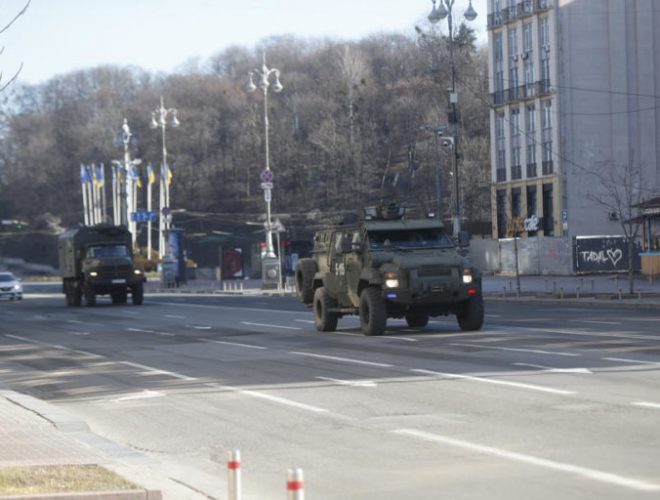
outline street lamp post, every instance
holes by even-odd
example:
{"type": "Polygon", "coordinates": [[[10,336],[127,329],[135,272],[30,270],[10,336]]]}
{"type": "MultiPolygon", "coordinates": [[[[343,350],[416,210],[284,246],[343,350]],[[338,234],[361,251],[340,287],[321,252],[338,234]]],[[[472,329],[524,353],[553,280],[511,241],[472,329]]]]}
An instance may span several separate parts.
{"type": "Polygon", "coordinates": [[[270,258],[276,257],[273,245],[271,213],[272,189],[273,174],[270,168],[269,157],[269,131],[268,108],[268,92],[270,85],[269,79],[271,75],[275,75],[275,81],[273,85],[273,90],[278,93],[282,91],[283,87],[279,80],[280,70],[275,68],[268,68],[266,65],[266,58],[264,52],[261,70],[257,69],[253,72],[249,72],[249,82],[247,88],[248,92],[254,92],[258,89],[253,80],[255,74],[259,79],[259,87],[262,91],[264,96],[264,129],[265,151],[265,169],[261,174],[262,187],[264,191],[264,197],[266,204],[266,256],[270,258]]]}
{"type": "MultiPolygon", "coordinates": [[[[132,244],[135,248],[137,234],[135,221],[131,219],[131,213],[135,212],[137,207],[137,198],[135,189],[137,174],[134,168],[141,164],[141,159],[131,159],[129,148],[131,142],[132,134],[126,118],[124,118],[122,128],[122,141],[124,148],[124,159],[123,164],[117,160],[112,162],[116,168],[116,178],[118,186],[116,193],[118,195],[120,210],[117,212],[119,216],[119,223],[127,226],[132,236],[132,244]],[[124,174],[123,180],[121,175],[122,169],[124,174]],[[124,182],[119,182],[120,178],[124,182]]],[[[117,197],[113,202],[117,205],[117,197]]]]}
{"type": "MultiPolygon", "coordinates": [[[[453,152],[454,174],[455,202],[453,230],[455,236],[457,237],[460,231],[460,204],[459,187],[458,164],[458,115],[457,110],[458,98],[455,86],[456,75],[455,64],[453,53],[454,48],[453,23],[453,16],[452,12],[455,0],[437,0],[438,6],[436,8],[436,0],[432,0],[433,6],[432,10],[428,17],[429,21],[433,24],[437,23],[441,20],[447,18],[448,23],[449,39],[451,86],[448,90],[449,94],[449,103],[450,109],[448,122],[453,125],[453,141],[452,148],[453,152]]],[[[467,21],[472,21],[478,16],[472,5],[472,0],[469,0],[469,5],[463,15],[467,21]]]]}
{"type": "Polygon", "coordinates": [[[436,206],[437,208],[435,217],[442,220],[442,200],[441,177],[441,165],[440,144],[440,140],[448,126],[446,125],[442,125],[437,127],[433,127],[425,124],[420,127],[421,129],[434,135],[435,145],[435,178],[436,200],[436,206]]]}
{"type": "Polygon", "coordinates": [[[160,182],[159,240],[159,256],[162,261],[167,247],[164,239],[165,231],[169,231],[171,221],[170,208],[170,198],[169,187],[171,175],[170,168],[167,162],[166,131],[168,116],[171,116],[170,125],[175,128],[179,126],[180,123],[177,118],[178,111],[174,108],[165,108],[163,95],[160,99],[160,106],[153,111],[150,124],[150,128],[155,129],[160,127],[162,135],[162,154],[163,162],[161,167],[160,182]]]}

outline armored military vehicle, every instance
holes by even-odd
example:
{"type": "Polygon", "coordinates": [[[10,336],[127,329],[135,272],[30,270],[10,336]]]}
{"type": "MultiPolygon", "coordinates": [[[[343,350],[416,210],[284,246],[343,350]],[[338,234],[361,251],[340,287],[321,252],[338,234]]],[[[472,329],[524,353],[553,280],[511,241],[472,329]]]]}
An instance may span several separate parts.
{"type": "Polygon", "coordinates": [[[68,306],[80,306],[83,300],[86,306],[95,306],[97,295],[110,295],[114,304],[122,304],[127,302],[127,297],[130,291],[133,304],[140,306],[143,302],[143,286],[146,280],[143,271],[134,265],[132,258],[131,241],[131,234],[125,226],[98,225],[75,228],[63,233],[58,237],[58,248],[59,264],[63,282],[63,289],[68,306]]]}
{"type": "Polygon", "coordinates": [[[427,325],[430,317],[455,314],[462,330],[479,330],[483,325],[484,311],[480,273],[460,251],[468,242],[458,244],[445,231],[444,224],[436,218],[407,218],[405,208],[391,204],[366,209],[359,223],[352,225],[337,225],[315,233],[312,257],[298,260],[295,277],[297,295],[304,304],[312,308],[316,326],[319,331],[335,331],[339,318],[345,315],[359,314],[362,332],[367,335],[383,335],[387,318],[405,318],[409,326],[422,328],[427,325]]]}

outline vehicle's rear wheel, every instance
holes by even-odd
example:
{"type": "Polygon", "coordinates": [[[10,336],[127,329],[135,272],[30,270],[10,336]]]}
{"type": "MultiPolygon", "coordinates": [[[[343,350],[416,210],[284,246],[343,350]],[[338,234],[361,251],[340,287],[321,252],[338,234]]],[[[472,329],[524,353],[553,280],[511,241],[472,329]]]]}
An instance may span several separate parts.
{"type": "Polygon", "coordinates": [[[386,320],[387,320],[385,303],[378,289],[373,287],[367,287],[362,292],[360,296],[359,312],[361,328],[363,333],[368,336],[379,335],[383,335],[386,327],[386,320]]]}
{"type": "Polygon", "coordinates": [[[484,306],[483,297],[479,294],[463,302],[456,313],[458,323],[461,329],[465,331],[473,331],[481,329],[484,319],[484,306]]]}
{"type": "Polygon", "coordinates": [[[303,258],[305,259],[300,259],[296,265],[295,277],[296,293],[301,302],[307,305],[311,305],[314,298],[313,279],[317,269],[316,263],[313,259],[303,258]]]}
{"type": "Polygon", "coordinates": [[[315,323],[317,330],[323,332],[335,331],[337,327],[339,315],[335,312],[329,310],[337,305],[335,302],[329,295],[325,287],[320,287],[314,292],[313,303],[313,311],[315,323]]]}
{"type": "Polygon", "coordinates": [[[427,326],[429,320],[429,316],[425,314],[409,314],[404,317],[409,327],[416,328],[421,328],[427,326]]]}
{"type": "MultiPolygon", "coordinates": [[[[143,301],[144,292],[142,283],[138,285],[134,286],[132,290],[132,303],[135,305],[142,305],[143,301]]],[[[125,291],[124,294],[126,293],[125,291]]]]}
{"type": "Polygon", "coordinates": [[[90,307],[95,306],[96,302],[96,296],[93,288],[88,286],[86,287],[85,287],[83,291],[83,295],[85,306],[90,307]]]}

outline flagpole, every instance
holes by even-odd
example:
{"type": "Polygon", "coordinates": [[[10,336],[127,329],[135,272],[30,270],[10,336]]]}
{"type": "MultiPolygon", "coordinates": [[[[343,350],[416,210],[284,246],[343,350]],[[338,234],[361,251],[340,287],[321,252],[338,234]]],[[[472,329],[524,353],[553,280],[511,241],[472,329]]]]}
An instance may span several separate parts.
{"type": "Polygon", "coordinates": [[[164,218],[163,214],[164,200],[164,191],[163,187],[164,177],[164,171],[161,163],[159,183],[159,203],[160,207],[159,214],[159,259],[162,260],[164,256],[164,218]]]}
{"type": "Polygon", "coordinates": [[[147,210],[149,214],[149,217],[147,225],[148,226],[147,259],[150,261],[152,257],[152,223],[151,219],[150,214],[152,210],[152,190],[153,168],[150,163],[147,170],[148,177],[147,206],[147,210]]]}
{"type": "Polygon", "coordinates": [[[95,225],[94,214],[94,204],[93,187],[93,183],[89,171],[86,166],[87,178],[87,194],[89,203],[88,204],[88,214],[90,225],[95,225]]]}
{"type": "Polygon", "coordinates": [[[102,162],[99,167],[101,176],[101,183],[100,187],[101,191],[102,215],[101,222],[106,223],[107,213],[106,193],[105,182],[105,170],[104,165],[102,162]]]}

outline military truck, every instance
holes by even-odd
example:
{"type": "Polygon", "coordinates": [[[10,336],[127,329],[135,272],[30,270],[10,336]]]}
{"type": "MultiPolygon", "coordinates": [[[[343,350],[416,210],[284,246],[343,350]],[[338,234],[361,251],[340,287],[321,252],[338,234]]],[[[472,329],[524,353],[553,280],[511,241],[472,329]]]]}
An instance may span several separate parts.
{"type": "Polygon", "coordinates": [[[86,306],[95,306],[97,295],[111,295],[113,305],[127,303],[127,297],[130,292],[134,306],[143,304],[144,283],[146,279],[143,271],[134,265],[132,257],[132,240],[131,235],[126,226],[101,225],[85,226],[69,230],[58,236],[58,251],[59,263],[67,305],[72,306],[80,306],[83,300],[86,306]]]}
{"type": "Polygon", "coordinates": [[[337,225],[317,232],[314,237],[314,247],[311,258],[300,259],[296,266],[295,280],[297,295],[304,304],[312,308],[317,331],[335,331],[339,319],[345,315],[359,314],[362,332],[367,335],[381,335],[385,332],[387,318],[404,318],[410,327],[421,328],[427,325],[430,317],[455,314],[461,330],[480,330],[484,317],[484,306],[481,285],[481,275],[461,250],[467,245],[467,241],[457,242],[445,232],[444,224],[440,220],[431,218],[408,218],[404,207],[391,204],[367,208],[358,224],[350,225],[337,225]]]}

